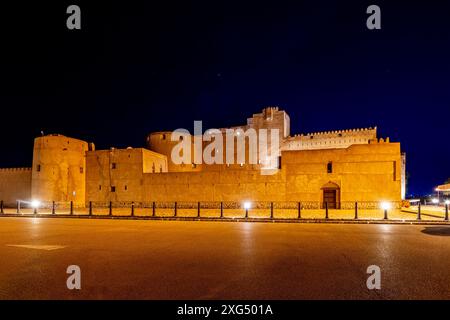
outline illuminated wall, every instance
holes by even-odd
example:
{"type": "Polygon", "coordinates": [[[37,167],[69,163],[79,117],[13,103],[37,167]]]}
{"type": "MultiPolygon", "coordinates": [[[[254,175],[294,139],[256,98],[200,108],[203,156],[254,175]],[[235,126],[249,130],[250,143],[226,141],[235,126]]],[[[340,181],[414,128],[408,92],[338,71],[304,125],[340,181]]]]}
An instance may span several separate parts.
{"type": "Polygon", "coordinates": [[[85,153],[88,149],[88,143],[80,140],[67,137],[60,135],[49,135],[36,138],[34,142],[31,193],[31,198],[44,202],[56,201],[59,202],[66,202],[73,201],[75,206],[84,206],[85,196],[85,184],[86,168],[85,153]]]}
{"type": "Polygon", "coordinates": [[[17,200],[31,201],[31,179],[32,175],[31,168],[6,168],[4,169],[0,169],[0,200],[4,200],[4,205],[11,207],[16,205],[17,200]]]}
{"type": "Polygon", "coordinates": [[[145,173],[153,174],[157,175],[167,171],[167,158],[157,153],[141,148],[113,149],[107,150],[88,151],[86,155],[87,168],[86,177],[86,191],[87,189],[86,201],[101,201],[105,202],[114,201],[142,201],[143,193],[143,177],[145,173]]]}
{"type": "Polygon", "coordinates": [[[215,166],[215,170],[211,169],[200,172],[175,172],[158,175],[144,174],[144,200],[149,201],[240,201],[247,199],[258,201],[323,201],[323,195],[322,188],[330,182],[339,186],[339,197],[341,202],[350,201],[377,201],[384,200],[401,201],[401,163],[400,144],[374,141],[370,144],[364,145],[354,145],[346,149],[291,151],[282,152],[282,167],[275,175],[261,175],[260,170],[251,170],[247,167],[237,167],[215,166]],[[328,166],[331,162],[333,171],[328,174],[328,166]]]}

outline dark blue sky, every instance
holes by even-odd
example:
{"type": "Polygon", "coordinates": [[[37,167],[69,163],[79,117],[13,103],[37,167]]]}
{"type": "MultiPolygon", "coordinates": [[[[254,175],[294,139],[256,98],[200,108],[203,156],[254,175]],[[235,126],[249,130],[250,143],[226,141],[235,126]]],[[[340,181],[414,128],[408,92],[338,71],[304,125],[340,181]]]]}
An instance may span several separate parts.
{"type": "Polygon", "coordinates": [[[43,130],[46,134],[55,132],[95,142],[98,148],[144,146],[146,134],[152,131],[175,129],[181,127],[192,129],[193,120],[204,120],[204,128],[237,125],[245,122],[247,117],[268,105],[276,105],[290,113],[292,133],[378,126],[380,135],[402,143],[402,148],[407,154],[410,193],[427,193],[450,176],[448,137],[450,113],[450,6],[443,1],[339,1],[298,1],[289,2],[171,1],[143,3],[130,1],[121,3],[76,1],[56,4],[24,3],[4,9],[0,24],[2,46],[0,103],[2,115],[0,127],[2,151],[0,166],[31,166],[32,140],[43,130]],[[66,6],[77,3],[82,9],[82,31],[66,30],[66,6]],[[371,4],[380,5],[382,14],[382,29],[373,31],[366,29],[366,7],[371,4]]]}

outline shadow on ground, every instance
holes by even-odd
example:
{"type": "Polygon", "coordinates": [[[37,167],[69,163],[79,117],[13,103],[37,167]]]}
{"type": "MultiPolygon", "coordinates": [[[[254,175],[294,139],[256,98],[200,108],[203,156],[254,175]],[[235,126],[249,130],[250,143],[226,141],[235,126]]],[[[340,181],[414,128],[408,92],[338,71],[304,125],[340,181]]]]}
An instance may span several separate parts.
{"type": "Polygon", "coordinates": [[[450,236],[450,227],[425,227],[421,232],[429,235],[444,236],[450,236]]]}

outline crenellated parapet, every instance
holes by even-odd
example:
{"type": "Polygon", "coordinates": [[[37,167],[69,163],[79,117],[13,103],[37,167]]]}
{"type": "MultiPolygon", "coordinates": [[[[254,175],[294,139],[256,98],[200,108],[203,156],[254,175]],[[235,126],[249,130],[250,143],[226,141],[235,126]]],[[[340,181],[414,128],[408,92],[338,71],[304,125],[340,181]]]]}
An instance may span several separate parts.
{"type": "Polygon", "coordinates": [[[282,150],[304,150],[319,149],[342,148],[346,148],[354,144],[368,144],[372,140],[377,138],[377,127],[370,127],[368,128],[360,128],[341,130],[337,130],[300,134],[288,137],[283,141],[282,150]]]}
{"type": "Polygon", "coordinates": [[[32,168],[30,167],[16,167],[12,168],[0,168],[0,172],[22,172],[27,171],[31,172],[32,168]]]}

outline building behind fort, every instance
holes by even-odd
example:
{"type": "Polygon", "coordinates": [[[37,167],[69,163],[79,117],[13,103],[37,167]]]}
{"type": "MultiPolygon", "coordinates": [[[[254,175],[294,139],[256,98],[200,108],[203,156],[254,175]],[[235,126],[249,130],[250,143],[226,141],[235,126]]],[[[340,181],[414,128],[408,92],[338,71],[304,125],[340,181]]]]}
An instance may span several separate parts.
{"type": "Polygon", "coordinates": [[[37,200],[43,202],[73,202],[74,206],[84,207],[88,202],[167,201],[307,201],[328,202],[330,207],[339,207],[340,202],[371,201],[385,201],[400,202],[405,196],[405,155],[401,153],[400,143],[377,137],[377,127],[290,135],[290,118],[286,112],[275,107],[269,107],[247,119],[246,125],[234,127],[244,130],[279,129],[280,150],[278,164],[269,175],[261,174],[261,165],[244,163],[211,165],[190,163],[175,164],[171,158],[172,148],[180,141],[172,141],[172,132],[155,132],[148,135],[146,148],[136,148],[96,150],[94,144],[57,134],[35,137],[32,168],[0,168],[0,199],[7,205],[15,205],[18,200],[25,201],[37,200]]]}

